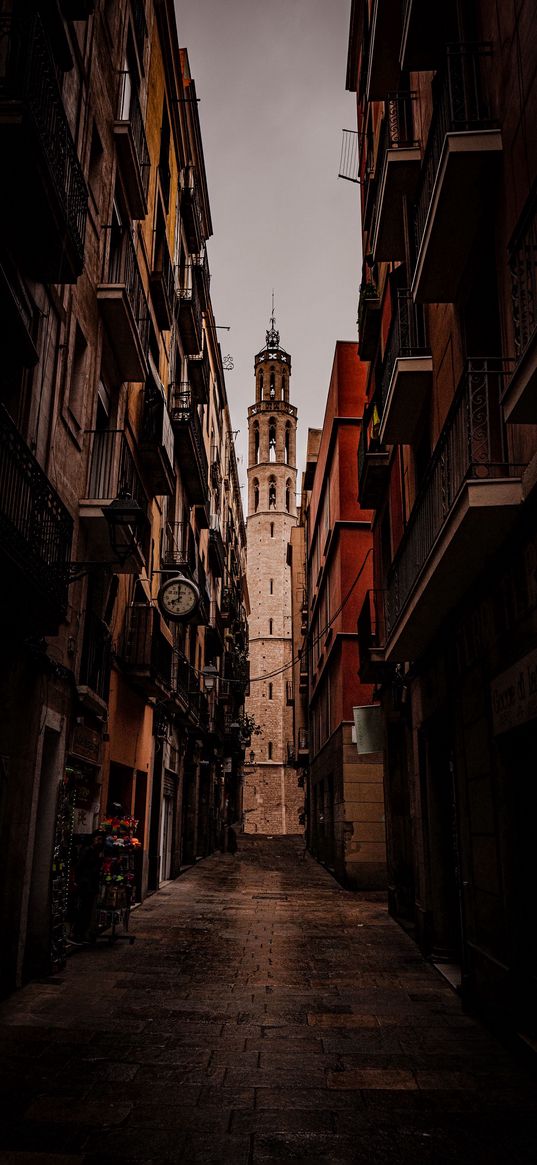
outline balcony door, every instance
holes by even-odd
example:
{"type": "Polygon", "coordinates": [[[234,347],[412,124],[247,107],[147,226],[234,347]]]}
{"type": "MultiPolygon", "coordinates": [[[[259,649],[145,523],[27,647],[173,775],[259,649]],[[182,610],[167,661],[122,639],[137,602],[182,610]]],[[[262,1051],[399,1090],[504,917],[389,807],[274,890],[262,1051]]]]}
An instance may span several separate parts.
{"type": "Polygon", "coordinates": [[[422,818],[426,859],[426,895],[430,919],[430,939],[431,953],[434,961],[460,967],[462,955],[461,895],[458,829],[454,771],[450,743],[452,736],[447,720],[441,715],[433,717],[422,725],[419,737],[419,747],[422,818]]]}

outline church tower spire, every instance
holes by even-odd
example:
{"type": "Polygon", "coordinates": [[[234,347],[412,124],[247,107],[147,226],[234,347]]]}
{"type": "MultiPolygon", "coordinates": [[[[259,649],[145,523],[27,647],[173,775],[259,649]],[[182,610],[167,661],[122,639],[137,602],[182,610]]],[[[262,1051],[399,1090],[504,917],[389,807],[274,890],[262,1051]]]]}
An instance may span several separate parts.
{"type": "Polygon", "coordinates": [[[303,807],[295,771],[288,763],[288,744],[293,738],[292,706],[287,703],[287,681],[291,680],[292,644],[291,609],[291,583],[288,549],[291,528],[296,524],[296,444],[297,410],[290,402],[291,356],[282,346],[276,323],[273,291],[272,312],[265,345],[254,358],[255,401],[249,408],[247,576],[251,610],[249,625],[251,692],[247,702],[247,711],[261,728],[260,734],[253,737],[254,764],[246,766],[244,795],[245,831],[274,834],[301,833],[299,814],[303,807]]]}

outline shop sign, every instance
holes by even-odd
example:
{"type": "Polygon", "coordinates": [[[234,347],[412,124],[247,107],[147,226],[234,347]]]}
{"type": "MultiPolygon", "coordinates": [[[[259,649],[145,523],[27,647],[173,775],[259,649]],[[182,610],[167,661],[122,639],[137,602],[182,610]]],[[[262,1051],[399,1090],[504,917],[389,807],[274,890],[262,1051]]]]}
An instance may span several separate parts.
{"type": "Polygon", "coordinates": [[[96,731],[83,725],[75,725],[72,737],[71,754],[93,765],[98,766],[101,762],[101,735],[96,731]]]}
{"type": "Polygon", "coordinates": [[[380,704],[353,707],[355,737],[355,741],[359,755],[369,755],[383,752],[384,745],[382,716],[380,704]]]}
{"type": "Polygon", "coordinates": [[[526,723],[537,716],[537,650],[534,650],[494,679],[491,684],[491,695],[494,736],[526,723]]]}

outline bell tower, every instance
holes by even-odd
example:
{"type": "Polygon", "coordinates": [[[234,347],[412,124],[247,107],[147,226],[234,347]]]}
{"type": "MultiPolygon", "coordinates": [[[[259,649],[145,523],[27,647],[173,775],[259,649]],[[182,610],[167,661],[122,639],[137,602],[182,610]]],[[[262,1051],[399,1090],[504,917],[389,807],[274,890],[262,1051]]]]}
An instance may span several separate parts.
{"type": "Polygon", "coordinates": [[[303,831],[299,816],[303,808],[296,772],[288,763],[288,745],[293,739],[292,704],[287,702],[287,683],[292,677],[291,575],[288,560],[288,546],[291,528],[296,524],[296,444],[297,410],[290,402],[291,357],[281,345],[275,319],[273,297],[272,314],[264,348],[255,355],[255,403],[249,407],[247,578],[251,609],[249,631],[251,688],[246,708],[262,731],[253,737],[246,755],[244,794],[244,828],[247,833],[275,834],[298,833],[303,831]]]}

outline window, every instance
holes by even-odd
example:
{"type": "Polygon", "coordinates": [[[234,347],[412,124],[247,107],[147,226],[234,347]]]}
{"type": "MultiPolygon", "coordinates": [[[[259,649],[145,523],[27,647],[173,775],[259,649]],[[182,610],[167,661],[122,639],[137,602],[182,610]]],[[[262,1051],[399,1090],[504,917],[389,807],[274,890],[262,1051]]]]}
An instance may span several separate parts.
{"type": "Polygon", "coordinates": [[[283,371],[282,376],[282,398],[285,402],[288,398],[288,383],[286,377],[285,371],[283,371]]]}
{"type": "Polygon", "coordinates": [[[272,683],[268,683],[268,699],[272,701],[273,697],[273,687],[272,683]]]}
{"type": "Polygon", "coordinates": [[[274,536],[274,522],[271,522],[270,525],[270,537],[273,538],[274,536]]]}
{"type": "Polygon", "coordinates": [[[259,483],[257,479],[254,479],[253,484],[253,506],[254,512],[257,512],[259,507],[259,483]]]}
{"type": "Polygon", "coordinates": [[[291,424],[287,423],[285,433],[285,460],[289,465],[290,459],[290,425],[291,424]]]}
{"type": "Polygon", "coordinates": [[[272,635],[273,633],[273,618],[269,619],[269,635],[272,635]]]}
{"type": "Polygon", "coordinates": [[[268,759],[272,761],[273,752],[273,748],[272,743],[270,740],[268,743],[268,759]]]}
{"type": "Polygon", "coordinates": [[[291,498],[291,482],[289,478],[286,483],[285,500],[286,511],[289,513],[290,512],[291,498]]]}
{"type": "Polygon", "coordinates": [[[76,324],[68,399],[69,409],[74,419],[81,428],[82,426],[87,382],[88,378],[89,350],[85,337],[78,324],[76,324]]]}
{"type": "Polygon", "coordinates": [[[262,399],[263,395],[263,388],[264,382],[263,371],[261,370],[259,374],[259,398],[262,399]]]}
{"type": "Polygon", "coordinates": [[[273,463],[276,461],[276,424],[272,419],[269,425],[269,461],[273,463]]]}
{"type": "Polygon", "coordinates": [[[273,581],[272,577],[269,581],[269,593],[272,594],[273,594],[273,581]]]}
{"type": "Polygon", "coordinates": [[[254,425],[254,463],[257,464],[259,463],[259,426],[257,422],[254,425]]]}
{"type": "Polygon", "coordinates": [[[273,368],[271,368],[270,375],[269,389],[269,393],[270,399],[275,399],[275,373],[273,368]]]}
{"type": "Polygon", "coordinates": [[[94,121],[92,129],[88,175],[89,185],[93,196],[96,203],[99,204],[101,188],[101,183],[103,152],[103,146],[94,121]]]}
{"type": "Polygon", "coordinates": [[[269,480],[268,493],[268,504],[269,508],[276,509],[276,484],[275,480],[272,476],[269,480]]]}

